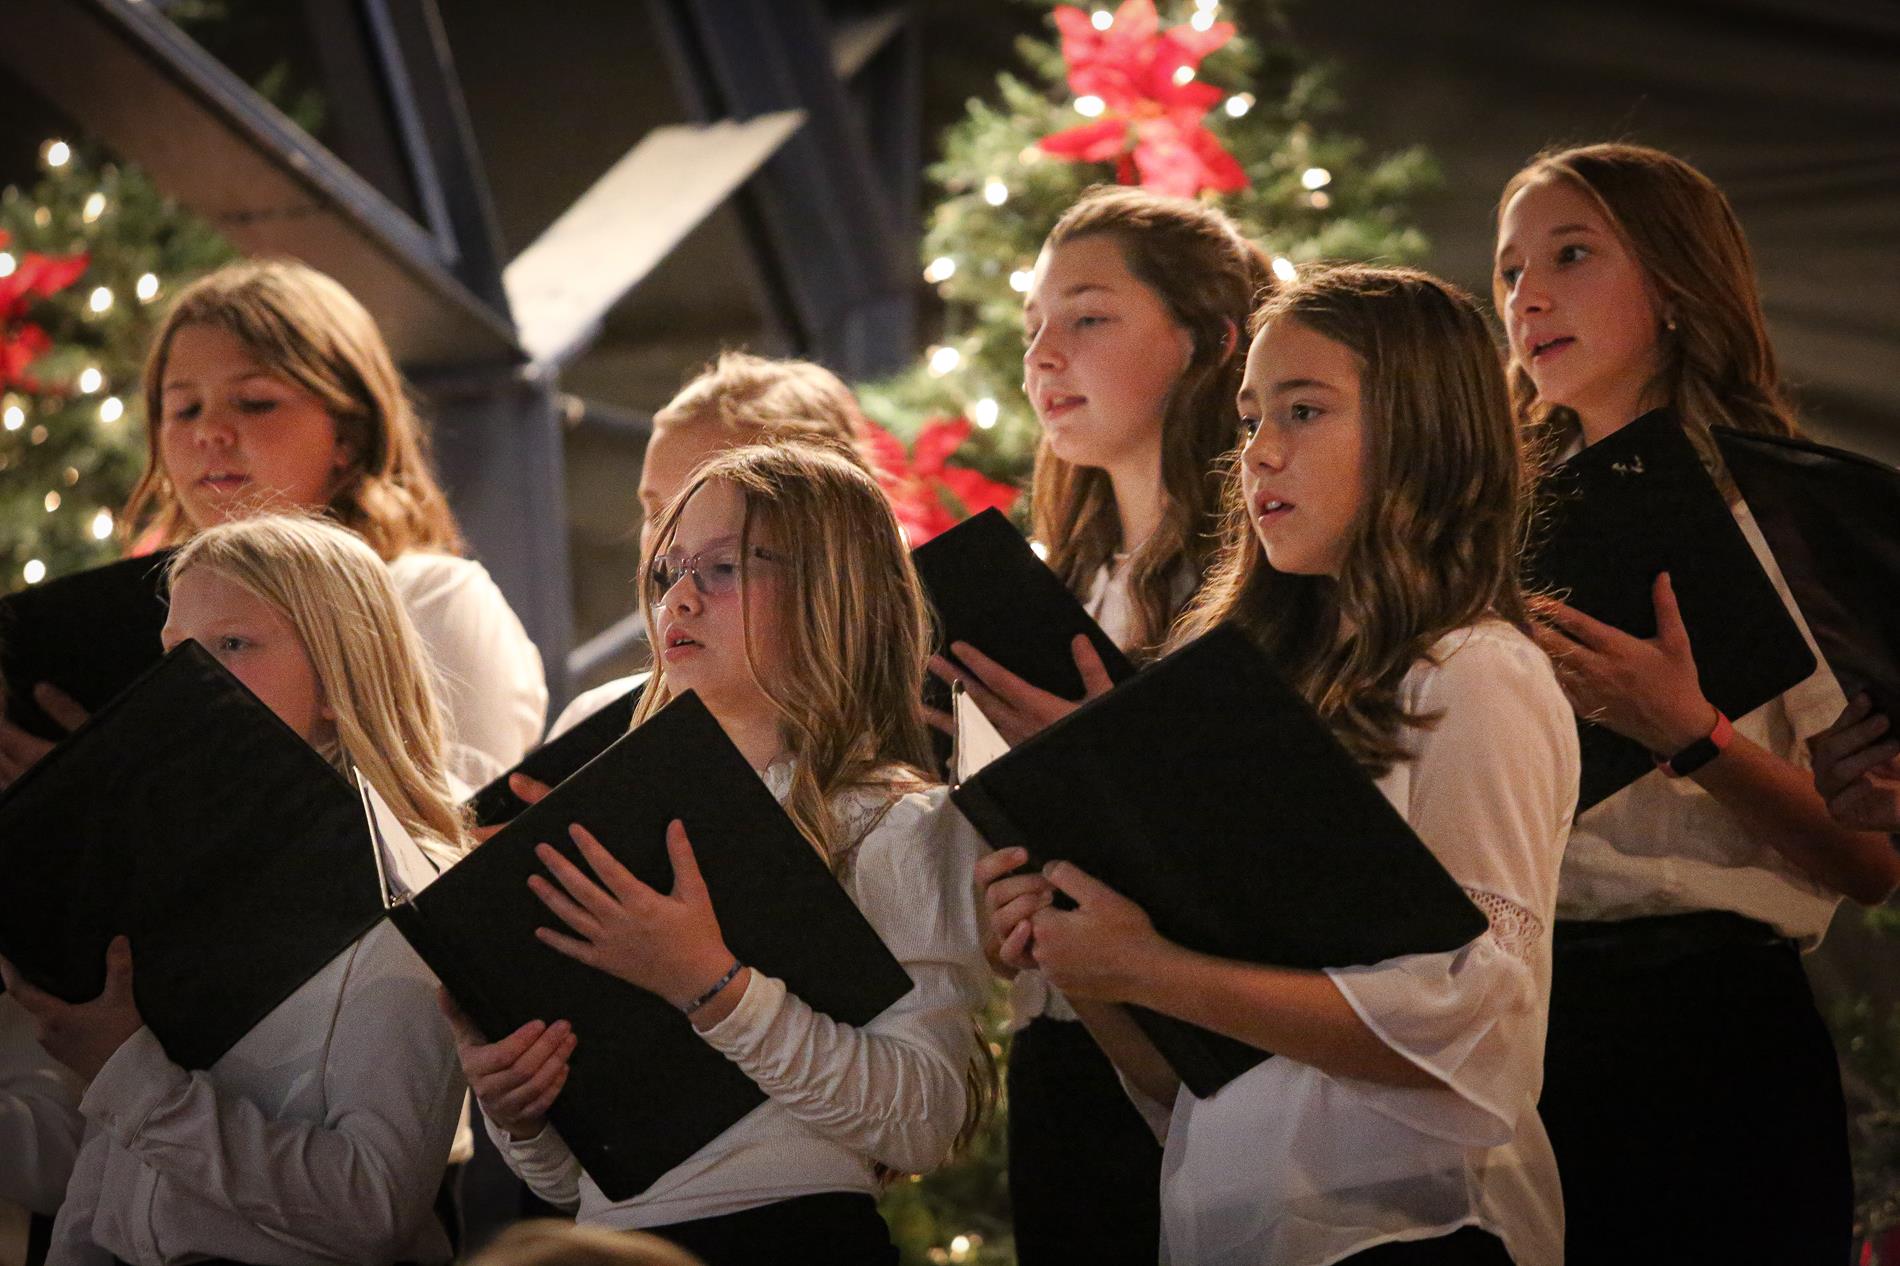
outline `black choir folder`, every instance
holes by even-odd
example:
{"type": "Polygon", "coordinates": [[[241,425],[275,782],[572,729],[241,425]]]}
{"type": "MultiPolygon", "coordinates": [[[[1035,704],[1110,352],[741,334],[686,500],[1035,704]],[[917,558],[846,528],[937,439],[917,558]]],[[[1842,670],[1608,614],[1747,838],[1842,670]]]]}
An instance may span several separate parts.
{"type": "MultiPolygon", "coordinates": [[[[1284,682],[1243,632],[1227,626],[1196,640],[997,759],[951,793],[956,803],[992,846],[1026,848],[1035,867],[1053,859],[1069,860],[1142,906],[1161,934],[1189,948],[1223,957],[1299,969],[1365,965],[1405,954],[1454,950],[1486,931],[1487,920],[1302,698],[1284,682]]],[[[1131,1014],[1192,1092],[1205,1098],[1271,1054],[1174,1018],[1131,1007],[1131,1014]]]]}
{"type": "Polygon", "coordinates": [[[0,674],[6,682],[5,714],[10,720],[44,739],[58,739],[65,734],[32,700],[32,687],[41,682],[53,684],[91,711],[97,711],[157,662],[161,655],[161,631],[166,618],[165,569],[170,550],[76,573],[0,598],[0,674]]]}
{"type": "MultiPolygon", "coordinates": [[[[1085,689],[1070,646],[1077,633],[1087,635],[1116,683],[1134,675],[1132,664],[1002,513],[991,508],[958,524],[912,551],[915,566],[940,623],[945,657],[950,643],[963,640],[1033,685],[1068,699],[1081,699],[1085,689]]],[[[947,689],[935,698],[939,706],[947,706],[947,689]]]]}
{"type": "Polygon", "coordinates": [[[1849,697],[1865,691],[1885,715],[1900,722],[1900,470],[1859,454],[1800,439],[1749,434],[1726,428],[1713,428],[1724,462],[1761,530],[1824,658],[1849,697]]]}
{"type": "Polygon", "coordinates": [[[595,711],[566,732],[528,753],[517,765],[476,792],[467,802],[475,826],[484,827],[507,822],[525,810],[528,805],[508,787],[508,777],[521,772],[553,788],[575,773],[627,732],[645,685],[643,680],[626,694],[595,711]]]}
{"type": "Polygon", "coordinates": [[[910,979],[697,696],[687,693],[610,748],[425,888],[396,900],[390,917],[484,1034],[499,1039],[530,1020],[569,1020],[579,1038],[568,1080],[549,1117],[582,1165],[610,1200],[639,1193],[765,1100],[753,1080],[702,1040],[673,1004],[545,947],[534,936],[535,927],[564,927],[527,888],[527,876],[547,873],[533,849],[546,841],[589,872],[566,828],[578,821],[641,880],[664,893],[674,884],[663,836],[671,820],[684,821],[727,943],[741,962],[785,981],[793,994],[841,1023],[865,1025],[912,989],[910,979]]]}
{"type": "Polygon", "coordinates": [[[204,1069],[383,916],[372,841],[358,794],[322,757],[193,641],[178,647],[23,776],[0,799],[0,949],[33,983],[71,1002],[90,1000],[103,990],[106,947],[121,932],[132,940],[135,995],[142,1015],[173,1060],[188,1069],[204,1069]]]}
{"type": "MultiPolygon", "coordinates": [[[[1526,555],[1525,580],[1532,589],[1551,592],[1592,617],[1640,638],[1656,633],[1652,588],[1657,574],[1669,571],[1705,695],[1721,712],[1737,720],[1809,677],[1817,666],[1813,655],[1689,438],[1671,413],[1657,410],[1574,455],[1543,483],[1534,546],[1526,555]]],[[[1646,775],[1655,773],[1654,756],[1639,744],[1580,717],[1581,778],[1578,814],[1646,775]]]]}

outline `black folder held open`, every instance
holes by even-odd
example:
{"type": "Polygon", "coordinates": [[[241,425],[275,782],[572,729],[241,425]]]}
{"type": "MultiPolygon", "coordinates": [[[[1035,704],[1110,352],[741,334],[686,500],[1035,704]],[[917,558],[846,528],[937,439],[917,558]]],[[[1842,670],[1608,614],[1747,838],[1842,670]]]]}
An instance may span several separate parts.
{"type": "MultiPolygon", "coordinates": [[[[1539,495],[1539,518],[1525,566],[1526,585],[1562,598],[1588,615],[1640,638],[1656,635],[1652,587],[1657,574],[1668,571],[1691,644],[1702,691],[1715,707],[1737,720],[1806,679],[1816,668],[1814,656],[1693,445],[1672,413],[1657,410],[1574,455],[1545,481],[1539,495]]],[[[1641,745],[1580,717],[1581,780],[1578,815],[1645,775],[1657,776],[1653,756],[1641,745]]]]}
{"type": "MultiPolygon", "coordinates": [[[[1370,964],[1404,954],[1454,950],[1485,931],[1488,922],[1328,729],[1242,633],[1227,626],[1196,640],[997,759],[951,795],[992,846],[1024,846],[1035,864],[1067,859],[1141,905],[1161,934],[1189,948],[1232,959],[1303,969],[1370,964]]],[[[1176,1019],[1131,1007],[1133,1016],[1191,1091],[1205,1098],[1270,1054],[1176,1019]]]]}
{"type": "Polygon", "coordinates": [[[76,573],[0,598],[0,674],[7,684],[6,716],[41,738],[58,739],[65,733],[32,701],[32,687],[43,682],[56,686],[91,711],[97,711],[161,658],[161,631],[166,618],[165,569],[171,550],[76,573]]]}
{"type": "Polygon", "coordinates": [[[101,993],[107,944],[121,932],[132,940],[135,994],[142,1016],[174,1061],[189,1069],[208,1068],[259,1021],[372,926],[383,915],[371,838],[358,797],[341,775],[193,641],[174,650],[0,796],[0,950],[36,985],[74,1003],[101,993]]]}
{"type": "MultiPolygon", "coordinates": [[[[1081,699],[1085,689],[1070,648],[1076,634],[1088,635],[1114,682],[1124,680],[1135,672],[1132,664],[1001,512],[991,509],[967,519],[913,551],[913,561],[942,628],[944,653],[951,642],[964,641],[1033,685],[1068,699],[1081,699]]],[[[947,706],[947,689],[937,698],[938,706],[947,706]]]]}
{"type": "Polygon", "coordinates": [[[1758,435],[1716,427],[1713,432],[1726,465],[1763,534],[1827,664],[1850,697],[1865,691],[1885,715],[1900,723],[1900,471],[1867,456],[1801,439],[1758,435]]]}
{"type": "Polygon", "coordinates": [[[663,892],[674,884],[663,837],[671,820],[683,820],[727,943],[742,963],[783,980],[797,997],[840,1022],[863,1026],[908,992],[913,983],[703,704],[690,692],[632,731],[422,890],[398,897],[390,916],[482,1032],[499,1039],[530,1020],[569,1020],[579,1039],[568,1081],[549,1116],[586,1171],[611,1200],[634,1197],[764,1101],[763,1091],[701,1037],[668,1001],[563,956],[535,939],[534,928],[562,926],[526,886],[527,876],[546,873],[533,849],[545,841],[588,870],[567,832],[570,823],[585,825],[637,878],[663,892]]]}
{"type": "Polygon", "coordinates": [[[553,788],[575,773],[627,732],[645,685],[644,680],[626,694],[596,710],[566,732],[529,752],[517,765],[473,794],[467,802],[475,826],[484,827],[506,822],[523,812],[528,805],[507,786],[510,775],[520,772],[553,788]]]}

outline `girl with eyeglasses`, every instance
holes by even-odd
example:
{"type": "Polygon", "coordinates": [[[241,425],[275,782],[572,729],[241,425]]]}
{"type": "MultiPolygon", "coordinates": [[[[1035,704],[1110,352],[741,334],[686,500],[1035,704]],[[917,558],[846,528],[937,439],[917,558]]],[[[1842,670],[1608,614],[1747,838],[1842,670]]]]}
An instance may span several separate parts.
{"type": "Polygon", "coordinates": [[[670,895],[644,889],[576,829],[592,874],[554,860],[532,886],[551,911],[546,943],[608,974],[686,1008],[696,1030],[759,1085],[768,1101],[638,1195],[618,1203],[603,1196],[544,1117],[564,1086],[567,1057],[587,1035],[536,1023],[489,1044],[460,1018],[462,1065],[507,1161],[542,1199],[576,1211],[581,1223],[653,1232],[720,1266],[781,1261],[801,1243],[830,1263],[894,1263],[898,1258],[873,1200],[886,1174],[932,1170],[975,1125],[989,1066],[972,1026],[987,980],[968,877],[981,845],[926,774],[931,754],[917,707],[927,643],[927,610],[894,516],[875,481],[847,457],[810,444],[733,449],[702,466],[653,525],[641,587],[658,661],[634,720],[639,725],[689,688],[709,708],[916,983],[911,993],[862,1028],[836,1023],[732,955],[696,870],[689,837],[677,827],[667,841],[678,881],[670,895]]]}

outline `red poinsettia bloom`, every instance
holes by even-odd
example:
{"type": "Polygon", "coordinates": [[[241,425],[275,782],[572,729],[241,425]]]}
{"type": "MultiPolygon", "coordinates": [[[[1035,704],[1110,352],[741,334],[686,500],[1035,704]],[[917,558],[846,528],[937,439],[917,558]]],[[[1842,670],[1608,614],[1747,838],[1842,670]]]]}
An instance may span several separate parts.
{"type": "MultiPolygon", "coordinates": [[[[16,384],[33,391],[39,386],[25,374],[27,367],[52,347],[50,339],[39,325],[27,320],[28,306],[35,299],[50,296],[72,284],[87,270],[90,257],[84,253],[60,257],[28,252],[14,260],[12,272],[0,277],[0,391],[16,384]]],[[[4,251],[11,239],[5,231],[0,229],[0,251],[4,251]]]]}
{"type": "Polygon", "coordinates": [[[1181,25],[1161,32],[1152,0],[1124,0],[1106,30],[1098,30],[1088,14],[1070,5],[1054,10],[1070,87],[1079,96],[1092,96],[1103,102],[1103,118],[1044,138],[1039,148],[1055,156],[1082,161],[1115,161],[1118,180],[1177,196],[1193,196],[1205,189],[1229,192],[1246,186],[1245,172],[1202,122],[1208,110],[1222,98],[1221,89],[1180,73],[1196,71],[1204,58],[1230,40],[1236,31],[1231,23],[1212,23],[1205,32],[1181,25]]]}
{"type": "Polygon", "coordinates": [[[992,480],[972,469],[948,465],[948,460],[969,436],[972,424],[965,418],[931,420],[921,429],[908,455],[900,439],[874,423],[866,422],[865,437],[874,468],[909,544],[914,548],[951,527],[964,518],[992,507],[1008,512],[1019,493],[1014,486],[992,480]]]}

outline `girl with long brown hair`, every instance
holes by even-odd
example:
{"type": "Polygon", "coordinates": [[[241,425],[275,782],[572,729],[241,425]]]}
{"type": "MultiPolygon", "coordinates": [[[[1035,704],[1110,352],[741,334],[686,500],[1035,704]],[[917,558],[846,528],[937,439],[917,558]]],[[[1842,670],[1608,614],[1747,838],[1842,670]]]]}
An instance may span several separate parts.
{"type": "MultiPolygon", "coordinates": [[[[1035,266],[1025,304],[1024,388],[1043,428],[1033,482],[1034,533],[1053,568],[1117,644],[1139,663],[1153,657],[1201,580],[1218,534],[1222,458],[1233,445],[1246,316],[1271,280],[1265,257],[1224,214],[1206,205],[1125,186],[1091,189],[1056,222],[1035,266]]],[[[1024,1266],[1084,1259],[1104,1263],[1141,1261],[1159,1233],[1153,1192],[1160,1153],[1066,1003],[1032,971],[1016,974],[1011,986],[1010,1176],[1017,1251],[1024,1266]]],[[[1008,741],[1019,742],[1075,705],[1022,682],[970,645],[952,648],[964,672],[940,657],[931,664],[938,676],[962,679],[973,700],[1008,741]]],[[[1101,678],[1101,666],[1092,649],[1075,651],[1086,682],[1101,678]]]]}
{"type": "MultiPolygon", "coordinates": [[[[1808,772],[1803,740],[1824,731],[1844,707],[1840,688],[1826,668],[1745,717],[1726,718],[1704,697],[1667,575],[1655,579],[1656,638],[1642,640],[1556,605],[1555,628],[1538,631],[1577,712],[1647,746],[1665,766],[1580,815],[1568,843],[1559,890],[1559,932],[1544,1109],[1564,1179],[1571,1263],[1627,1261],[1633,1246],[1654,1260],[1842,1261],[1848,1251],[1852,1194],[1838,1065],[1798,960],[1820,940],[1842,896],[1878,903],[1900,882],[1900,864],[1885,834],[1855,831],[1831,820],[1808,772]]],[[[1727,199],[1707,177],[1676,157],[1637,145],[1598,144],[1541,155],[1511,179],[1500,198],[1494,294],[1509,333],[1511,394],[1519,419],[1553,462],[1664,409],[1699,447],[1719,484],[1728,485],[1709,427],[1792,435],[1796,423],[1779,383],[1746,239],[1727,199]]],[[[1734,515],[1798,624],[1801,618],[1747,506],[1730,493],[1734,515]]]]}
{"type": "MultiPolygon", "coordinates": [[[[1161,1190],[1163,1259],[1209,1266],[1325,1266],[1329,1263],[1553,1263],[1560,1260],[1562,1217],[1555,1166],[1536,1111],[1557,869],[1577,790],[1577,735],[1547,659],[1531,641],[1516,569],[1524,532],[1524,468],[1489,330],[1471,298],[1416,270],[1348,267],[1312,270],[1275,295],[1258,311],[1239,399],[1245,442],[1227,497],[1228,525],[1208,581],[1173,635],[1177,645],[1225,623],[1250,633],[1491,921],[1489,931],[1462,949],[1318,973],[1200,955],[1160,936],[1140,908],[1065,861],[1025,876],[1021,849],[1000,849],[977,867],[990,921],[1006,961],[1037,966],[1072,999],[1166,1138],[1161,1190]],[[1188,1091],[1118,1004],[1136,1004],[1228,1035],[1276,1054],[1205,1100],[1188,1091]],[[1053,908],[1058,891],[1079,903],[1072,911],[1053,908]]],[[[1264,831],[1275,808],[1258,790],[1238,785],[1231,794],[1258,797],[1264,831]]]]}
{"type": "MultiPolygon", "coordinates": [[[[445,715],[451,773],[473,788],[515,763],[539,736],[547,704],[539,654],[481,563],[461,556],[462,537],[429,463],[426,431],[379,328],[359,302],[330,277],[290,260],[254,260],[226,265],[181,290],[154,338],[144,371],[147,466],[118,520],[124,537],[135,549],[175,545],[218,523],[272,511],[317,511],[362,536],[386,563],[429,653],[445,715]]],[[[48,745],[0,719],[0,782],[36,760],[48,745]]],[[[84,718],[60,695],[47,710],[74,723],[84,718]]]]}
{"type": "Polygon", "coordinates": [[[932,757],[918,709],[928,614],[896,520],[875,480],[850,458],[813,444],[737,448],[702,465],[653,526],[640,588],[659,659],[635,717],[636,726],[688,688],[710,709],[914,980],[912,993],[862,1028],[838,1024],[732,956],[693,863],[690,840],[677,828],[668,841],[678,881],[673,893],[614,897],[639,885],[576,832],[595,875],[550,860],[551,879],[534,883],[562,930],[542,933],[554,948],[685,1008],[702,1037],[756,1081],[769,1101],[634,1198],[616,1203],[603,1195],[544,1121],[579,1033],[530,1026],[490,1044],[463,1025],[462,1062],[503,1155],[543,1200],[577,1210],[582,1223],[655,1232],[720,1266],[784,1260],[790,1244],[807,1244],[828,1263],[895,1262],[895,1251],[872,1199],[886,1173],[932,1170],[967,1133],[981,1104],[987,1059],[971,1024],[987,986],[968,876],[980,847],[972,831],[924,773],[932,757]]]}

